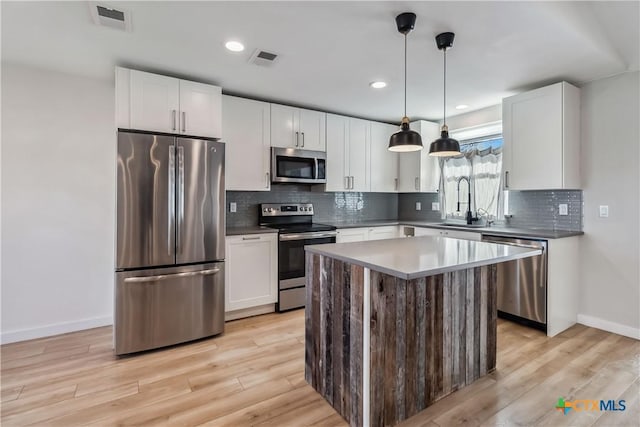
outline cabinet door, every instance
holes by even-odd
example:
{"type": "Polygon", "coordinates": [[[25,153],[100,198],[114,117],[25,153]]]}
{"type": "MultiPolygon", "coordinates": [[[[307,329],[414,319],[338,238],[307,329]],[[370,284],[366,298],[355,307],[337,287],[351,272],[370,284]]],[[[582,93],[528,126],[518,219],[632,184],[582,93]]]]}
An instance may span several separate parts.
{"type": "Polygon", "coordinates": [[[371,148],[370,179],[372,192],[394,192],[398,191],[398,166],[399,160],[398,153],[388,151],[388,147],[390,136],[398,130],[397,126],[376,122],[371,122],[371,148]]]}
{"type": "Polygon", "coordinates": [[[299,125],[298,129],[299,133],[299,148],[309,150],[322,151],[326,151],[326,140],[325,136],[326,120],[326,113],[312,110],[300,109],[299,112],[299,125]]]}
{"type": "Polygon", "coordinates": [[[326,133],[327,137],[326,144],[327,161],[326,166],[326,175],[327,181],[325,187],[325,191],[346,191],[349,185],[348,175],[347,154],[348,144],[349,118],[331,114],[327,114],[327,120],[326,133]]]}
{"type": "Polygon", "coordinates": [[[179,119],[180,127],[180,133],[190,135],[217,138],[221,138],[221,87],[182,80],[179,81],[180,101],[180,115],[179,119]]]}
{"type": "Polygon", "coordinates": [[[226,289],[225,304],[225,312],[267,304],[271,304],[277,302],[277,234],[267,234],[236,236],[230,236],[226,238],[226,276],[225,285],[226,289]]]}
{"type": "Polygon", "coordinates": [[[506,188],[518,190],[543,189],[557,189],[563,187],[562,170],[563,165],[562,148],[562,83],[556,84],[507,98],[503,100],[503,130],[504,144],[503,165],[505,184],[506,188]]]}
{"type": "Polygon", "coordinates": [[[131,84],[130,88],[131,94],[131,128],[141,130],[156,131],[170,133],[178,133],[179,95],[179,80],[174,78],[133,70],[131,70],[131,84]]]}
{"type": "Polygon", "coordinates": [[[399,237],[399,232],[397,226],[383,226],[381,227],[373,227],[368,230],[368,240],[377,240],[390,239],[399,237]]]}
{"type": "Polygon", "coordinates": [[[441,230],[430,228],[419,227],[415,227],[414,230],[414,235],[417,236],[440,236],[441,234],[441,230]]]}
{"type": "Polygon", "coordinates": [[[349,121],[349,133],[348,156],[349,174],[351,183],[350,187],[350,191],[366,192],[370,191],[369,173],[370,157],[370,122],[364,120],[351,118],[349,121]]]}
{"type": "Polygon", "coordinates": [[[359,242],[368,240],[368,228],[351,228],[349,229],[341,229],[337,230],[336,243],[359,242]]]}
{"type": "Polygon", "coordinates": [[[300,135],[298,129],[299,113],[299,109],[287,106],[276,104],[271,104],[271,146],[289,148],[299,148],[300,142],[300,135]]]}
{"type": "Polygon", "coordinates": [[[420,185],[419,190],[422,192],[428,192],[433,193],[439,191],[441,172],[439,157],[429,156],[429,148],[431,143],[440,136],[440,127],[438,123],[424,121],[420,121],[420,127],[419,131],[421,135],[424,147],[420,152],[420,185]]]}
{"type": "Polygon", "coordinates": [[[224,95],[222,99],[223,113],[223,140],[226,144],[226,190],[245,191],[270,191],[270,104],[262,102],[224,95]]]}
{"type": "Polygon", "coordinates": [[[399,192],[405,193],[418,192],[420,184],[420,166],[421,160],[419,152],[409,152],[407,153],[399,153],[399,185],[398,183],[399,192]]]}

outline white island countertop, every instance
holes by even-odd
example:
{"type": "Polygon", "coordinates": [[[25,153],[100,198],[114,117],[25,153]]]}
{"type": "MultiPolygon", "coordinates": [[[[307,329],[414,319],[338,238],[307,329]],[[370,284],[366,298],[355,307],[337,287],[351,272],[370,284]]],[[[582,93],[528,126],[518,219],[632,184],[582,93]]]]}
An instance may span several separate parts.
{"type": "Polygon", "coordinates": [[[459,270],[535,256],[543,252],[539,249],[535,249],[483,242],[443,237],[422,236],[418,237],[402,238],[357,242],[314,245],[306,246],[305,251],[326,256],[398,277],[407,280],[459,270]]]}

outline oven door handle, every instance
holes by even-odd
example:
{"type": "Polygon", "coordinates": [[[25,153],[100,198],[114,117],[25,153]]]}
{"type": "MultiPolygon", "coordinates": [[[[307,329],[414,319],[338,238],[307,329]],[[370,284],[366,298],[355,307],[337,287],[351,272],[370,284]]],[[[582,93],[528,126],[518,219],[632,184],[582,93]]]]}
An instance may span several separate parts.
{"type": "Polygon", "coordinates": [[[329,231],[327,232],[316,232],[293,234],[282,234],[278,237],[280,241],[291,241],[300,240],[315,239],[335,237],[338,233],[334,231],[329,231]]]}

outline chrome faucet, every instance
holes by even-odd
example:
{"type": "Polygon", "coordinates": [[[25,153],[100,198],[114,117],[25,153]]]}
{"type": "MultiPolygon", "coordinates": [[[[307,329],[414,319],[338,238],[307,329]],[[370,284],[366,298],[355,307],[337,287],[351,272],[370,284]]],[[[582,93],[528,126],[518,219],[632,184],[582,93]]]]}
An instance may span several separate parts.
{"type": "Polygon", "coordinates": [[[466,224],[471,225],[474,221],[478,221],[479,219],[476,214],[475,218],[471,211],[471,195],[470,178],[462,176],[458,179],[457,184],[457,211],[460,212],[460,204],[461,206],[460,197],[460,184],[462,180],[466,180],[468,187],[468,196],[466,216],[466,224]]]}

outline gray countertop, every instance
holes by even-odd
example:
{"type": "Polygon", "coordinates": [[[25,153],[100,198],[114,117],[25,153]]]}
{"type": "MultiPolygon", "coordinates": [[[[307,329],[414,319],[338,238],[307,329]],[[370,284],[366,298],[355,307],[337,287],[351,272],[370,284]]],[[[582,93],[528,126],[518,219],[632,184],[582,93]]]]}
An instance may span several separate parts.
{"type": "Polygon", "coordinates": [[[510,227],[495,226],[493,227],[476,227],[454,226],[444,225],[440,222],[414,221],[393,220],[375,220],[371,221],[366,221],[351,223],[330,223],[340,229],[350,228],[371,227],[397,225],[431,228],[447,230],[455,230],[475,232],[488,235],[503,236],[508,236],[543,239],[555,239],[583,235],[583,231],[559,230],[531,229],[522,229],[510,227]]]}
{"type": "Polygon", "coordinates": [[[392,275],[405,280],[445,273],[453,271],[529,257],[541,254],[540,250],[534,249],[443,237],[422,236],[409,239],[403,238],[348,243],[313,245],[305,247],[306,251],[330,257],[392,275]]]}
{"type": "Polygon", "coordinates": [[[226,235],[229,236],[240,235],[253,234],[274,233],[278,233],[278,230],[273,228],[258,226],[250,226],[246,227],[230,227],[226,228],[226,235]]]}

